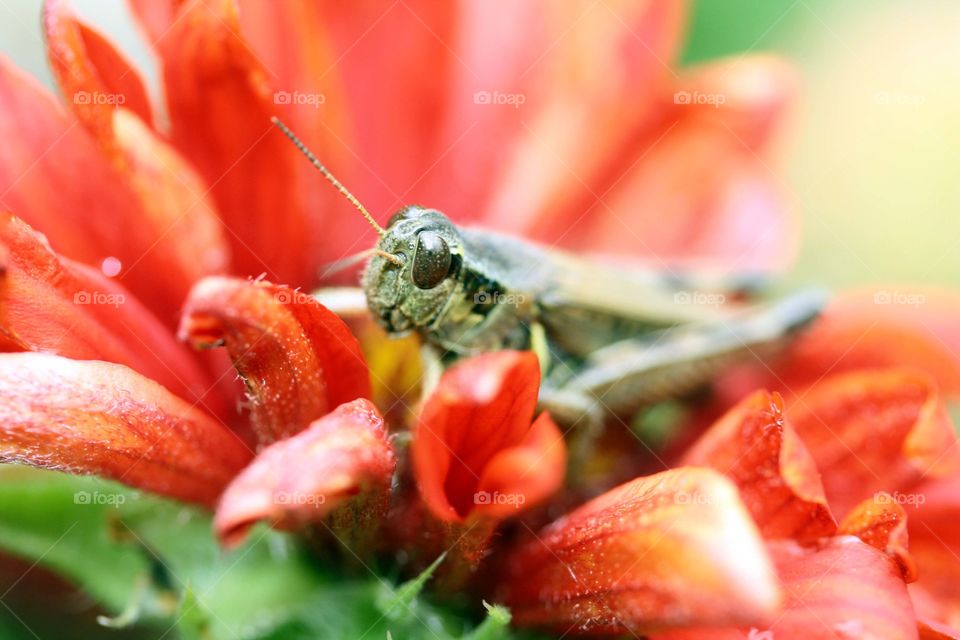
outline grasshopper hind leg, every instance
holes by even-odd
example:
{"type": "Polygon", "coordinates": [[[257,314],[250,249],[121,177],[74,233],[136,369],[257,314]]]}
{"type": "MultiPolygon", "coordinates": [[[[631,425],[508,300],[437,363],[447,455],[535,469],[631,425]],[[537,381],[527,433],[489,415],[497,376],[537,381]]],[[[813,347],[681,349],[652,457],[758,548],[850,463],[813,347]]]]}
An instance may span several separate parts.
{"type": "Polygon", "coordinates": [[[682,325],[614,343],[595,352],[574,366],[565,362],[551,368],[543,383],[540,402],[546,410],[555,405],[558,420],[569,424],[579,408],[587,412],[585,418],[592,422],[612,415],[628,417],[642,408],[667,399],[680,397],[702,388],[728,366],[753,360],[765,360],[775,355],[789,343],[794,335],[816,318],[824,303],[825,295],[810,291],[789,296],[769,306],[750,309],[734,316],[701,323],[682,325]]]}

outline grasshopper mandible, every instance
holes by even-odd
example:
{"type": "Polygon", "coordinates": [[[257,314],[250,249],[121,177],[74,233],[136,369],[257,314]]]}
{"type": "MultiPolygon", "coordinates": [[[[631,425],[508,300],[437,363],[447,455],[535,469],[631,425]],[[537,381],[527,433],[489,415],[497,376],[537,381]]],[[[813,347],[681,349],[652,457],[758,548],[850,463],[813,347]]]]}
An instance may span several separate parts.
{"type": "Polygon", "coordinates": [[[440,211],[419,206],[401,207],[384,229],[286,126],[274,117],[273,121],[318,169],[365,217],[380,236],[377,246],[362,255],[370,255],[362,277],[362,289],[329,289],[315,295],[333,311],[348,315],[369,311],[389,335],[399,337],[415,332],[421,336],[429,371],[436,372],[457,358],[500,349],[532,349],[540,359],[543,375],[539,402],[556,419],[569,425],[581,420],[595,426],[610,416],[629,416],[645,406],[695,390],[726,367],[747,359],[771,356],[817,316],[825,300],[821,292],[801,292],[764,307],[725,309],[720,305],[694,304],[688,289],[701,286],[694,277],[666,276],[648,270],[607,265],[488,230],[459,227],[440,211]]]}

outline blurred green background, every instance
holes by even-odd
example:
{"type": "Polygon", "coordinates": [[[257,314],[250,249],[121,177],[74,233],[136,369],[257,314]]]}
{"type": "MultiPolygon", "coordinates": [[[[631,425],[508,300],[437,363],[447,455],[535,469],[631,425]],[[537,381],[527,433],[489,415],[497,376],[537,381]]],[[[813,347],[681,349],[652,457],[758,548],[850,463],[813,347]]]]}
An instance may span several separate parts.
{"type": "MultiPolygon", "coordinates": [[[[789,284],[818,283],[836,287],[925,284],[960,285],[960,180],[957,175],[960,134],[960,29],[960,3],[955,0],[701,0],[694,3],[683,64],[752,52],[776,52],[792,60],[804,83],[801,96],[785,126],[772,170],[790,194],[803,222],[804,235],[795,269],[786,277],[789,284]]],[[[39,27],[40,0],[0,1],[0,51],[51,86],[39,27]]],[[[31,628],[63,628],[48,610],[19,609],[18,594],[24,590],[63,593],[65,586],[37,570],[21,581],[28,564],[4,560],[0,564],[0,598],[29,619],[31,628]]],[[[146,61],[145,49],[133,29],[123,0],[74,0],[77,10],[108,33],[136,60],[146,61]]],[[[0,638],[26,637],[5,610],[0,610],[0,638]]],[[[89,620],[90,603],[78,597],[75,620],[89,620]]],[[[86,637],[92,629],[79,627],[76,637],[86,637]]]]}

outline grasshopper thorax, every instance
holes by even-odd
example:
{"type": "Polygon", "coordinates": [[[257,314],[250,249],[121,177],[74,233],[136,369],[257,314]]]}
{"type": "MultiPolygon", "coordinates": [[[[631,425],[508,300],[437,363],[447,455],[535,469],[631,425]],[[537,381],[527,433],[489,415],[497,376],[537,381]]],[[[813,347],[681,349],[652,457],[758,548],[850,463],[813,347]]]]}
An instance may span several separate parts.
{"type": "Polygon", "coordinates": [[[463,242],[454,224],[442,212],[417,206],[407,206],[393,215],[377,246],[377,251],[366,265],[362,281],[368,305],[374,316],[388,332],[395,335],[428,328],[438,317],[457,291],[459,285],[457,277],[463,262],[463,242]]]}

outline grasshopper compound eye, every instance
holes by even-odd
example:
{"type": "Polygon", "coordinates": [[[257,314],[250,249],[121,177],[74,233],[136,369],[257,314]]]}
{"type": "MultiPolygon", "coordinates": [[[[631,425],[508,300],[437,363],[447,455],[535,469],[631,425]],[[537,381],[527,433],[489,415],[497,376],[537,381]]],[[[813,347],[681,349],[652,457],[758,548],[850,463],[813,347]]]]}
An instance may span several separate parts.
{"type": "Polygon", "coordinates": [[[421,289],[429,289],[434,287],[444,280],[449,273],[452,262],[452,256],[448,244],[440,235],[431,231],[424,231],[419,234],[417,245],[412,264],[411,273],[414,284],[421,289]]]}

